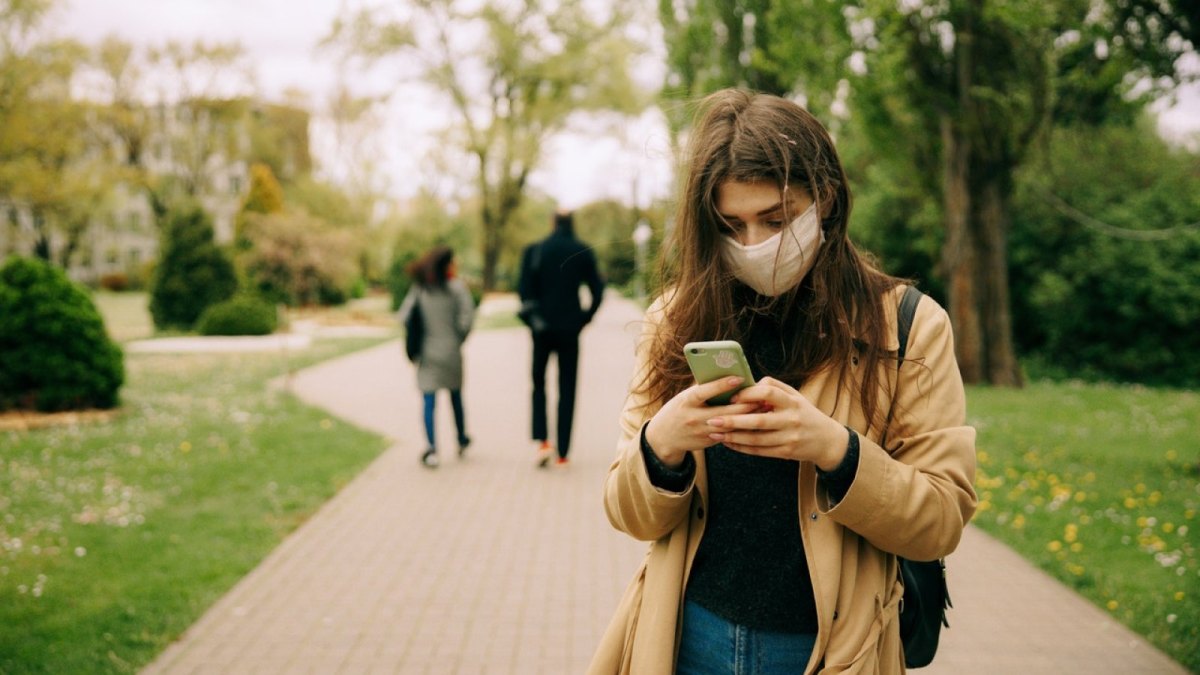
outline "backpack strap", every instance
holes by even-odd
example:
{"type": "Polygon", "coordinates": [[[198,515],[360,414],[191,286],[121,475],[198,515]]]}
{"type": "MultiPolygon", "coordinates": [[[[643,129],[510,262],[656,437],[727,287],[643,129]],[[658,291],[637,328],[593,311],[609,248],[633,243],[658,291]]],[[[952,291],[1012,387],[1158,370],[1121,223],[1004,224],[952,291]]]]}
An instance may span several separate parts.
{"type": "Polygon", "coordinates": [[[910,284],[906,289],[899,304],[897,319],[898,351],[897,358],[897,369],[901,365],[905,357],[909,335],[914,320],[916,308],[923,294],[910,284]]]}
{"type": "MultiPolygon", "coordinates": [[[[913,286],[909,285],[904,292],[897,311],[897,329],[898,343],[896,368],[898,373],[905,358],[910,331],[914,321],[916,309],[923,294],[913,286]]],[[[896,392],[893,388],[891,405],[889,407],[884,426],[880,444],[884,445],[892,420],[896,392]]],[[[897,388],[900,380],[897,376],[897,388]]]]}

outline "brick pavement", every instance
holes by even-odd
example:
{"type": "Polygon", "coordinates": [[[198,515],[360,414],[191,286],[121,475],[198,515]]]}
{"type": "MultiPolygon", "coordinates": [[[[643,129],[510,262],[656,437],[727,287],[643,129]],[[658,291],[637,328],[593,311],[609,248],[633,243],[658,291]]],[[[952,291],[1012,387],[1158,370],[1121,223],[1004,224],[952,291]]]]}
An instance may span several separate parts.
{"type": "MultiPolygon", "coordinates": [[[[466,411],[474,445],[462,463],[444,446],[442,467],[432,472],[417,465],[423,445],[418,398],[410,368],[395,341],[302,371],[289,384],[303,399],[394,440],[393,446],[274,551],[143,672],[152,673],[437,673],[569,674],[581,672],[625,584],[642,557],[644,546],[612,531],[601,510],[600,489],[616,435],[616,418],[631,369],[637,311],[630,304],[611,297],[584,336],[572,468],[533,470],[528,442],[529,338],[521,329],[476,332],[467,343],[466,411]]],[[[936,663],[924,673],[1184,673],[1183,669],[1098,610],[973,527],[949,562],[954,609],[936,663]]],[[[446,398],[439,400],[439,438],[454,438],[446,398]]]]}

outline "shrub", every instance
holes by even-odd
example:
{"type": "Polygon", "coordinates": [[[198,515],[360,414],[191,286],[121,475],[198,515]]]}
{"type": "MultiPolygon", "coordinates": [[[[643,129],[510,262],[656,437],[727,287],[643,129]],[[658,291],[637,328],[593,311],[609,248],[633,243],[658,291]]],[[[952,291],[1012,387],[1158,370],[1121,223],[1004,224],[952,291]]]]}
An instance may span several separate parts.
{"type": "Polygon", "coordinates": [[[117,292],[128,290],[130,286],[129,276],[122,272],[115,272],[113,273],[107,273],[101,276],[98,281],[99,287],[105,290],[117,292]]]}
{"type": "Polygon", "coordinates": [[[203,335],[265,335],[273,332],[277,324],[277,314],[274,306],[263,299],[249,294],[239,294],[231,298],[208,307],[197,322],[197,331],[203,335]]]}
{"type": "Polygon", "coordinates": [[[202,312],[211,305],[231,297],[237,289],[237,280],[233,265],[225,254],[214,242],[214,233],[210,217],[199,206],[188,206],[168,213],[163,251],[152,281],[150,308],[155,327],[191,329],[202,312]]]}
{"type": "Polygon", "coordinates": [[[420,253],[409,250],[402,250],[397,253],[389,268],[387,281],[389,290],[391,294],[391,309],[396,312],[411,287],[412,280],[407,271],[408,266],[418,258],[420,253]]]}
{"type": "Polygon", "coordinates": [[[319,304],[327,305],[344,303],[358,274],[357,262],[360,245],[353,232],[331,227],[322,220],[300,213],[247,214],[247,234],[251,247],[241,259],[252,287],[265,298],[293,306],[319,304]]]}
{"type": "Polygon", "coordinates": [[[87,293],[69,280],[61,270],[37,259],[11,258],[0,270],[0,410],[16,408],[46,411],[114,407],[118,401],[118,391],[124,381],[123,351],[107,335],[100,315],[87,293]]]}

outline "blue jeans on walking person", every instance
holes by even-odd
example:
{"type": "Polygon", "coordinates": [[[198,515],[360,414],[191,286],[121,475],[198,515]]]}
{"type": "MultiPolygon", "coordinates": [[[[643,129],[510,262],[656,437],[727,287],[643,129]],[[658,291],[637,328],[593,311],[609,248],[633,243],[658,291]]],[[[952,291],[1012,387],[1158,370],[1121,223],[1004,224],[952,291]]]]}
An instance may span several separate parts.
{"type": "Polygon", "coordinates": [[[676,675],[792,675],[804,672],[815,645],[816,635],[773,632],[753,629],[729,622],[694,602],[686,601],[684,606],[682,636],[676,671],[676,675]]]}
{"type": "MultiPolygon", "coordinates": [[[[435,436],[435,423],[436,391],[434,392],[423,392],[424,404],[424,424],[429,449],[436,449],[435,436]]],[[[461,394],[461,390],[450,390],[450,398],[459,442],[460,446],[464,445],[467,438],[465,431],[465,417],[461,394]]]]}

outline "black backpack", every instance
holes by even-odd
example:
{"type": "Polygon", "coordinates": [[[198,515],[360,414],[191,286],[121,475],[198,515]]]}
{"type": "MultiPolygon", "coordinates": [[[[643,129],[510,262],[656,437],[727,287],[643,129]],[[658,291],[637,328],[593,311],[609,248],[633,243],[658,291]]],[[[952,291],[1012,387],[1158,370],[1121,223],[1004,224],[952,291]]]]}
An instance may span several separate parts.
{"type": "MultiPolygon", "coordinates": [[[[944,559],[929,561],[914,561],[899,557],[900,570],[904,588],[900,611],[900,631],[906,668],[919,668],[931,664],[937,649],[941,626],[949,627],[945,610],[952,607],[946,582],[946,569],[944,559]]],[[[898,370],[904,359],[910,330],[922,293],[910,285],[902,297],[898,313],[898,332],[899,342],[897,366],[898,370]]]]}

